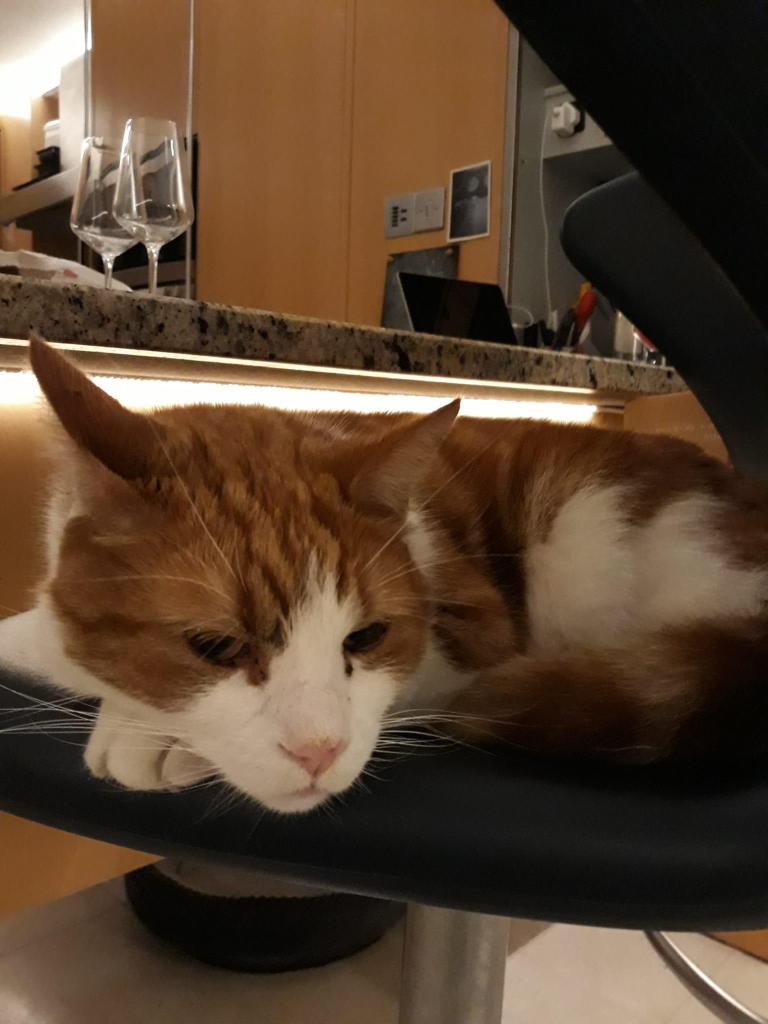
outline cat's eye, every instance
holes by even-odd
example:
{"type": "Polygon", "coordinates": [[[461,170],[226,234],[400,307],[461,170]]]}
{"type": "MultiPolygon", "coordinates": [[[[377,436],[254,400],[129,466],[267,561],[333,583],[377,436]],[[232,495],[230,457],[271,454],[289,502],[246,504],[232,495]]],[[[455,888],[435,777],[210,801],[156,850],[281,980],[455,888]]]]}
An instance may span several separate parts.
{"type": "Polygon", "coordinates": [[[232,636],[218,636],[207,634],[192,634],[187,636],[187,642],[197,656],[213,664],[227,667],[242,659],[248,652],[248,645],[246,641],[232,636]]]}
{"type": "Polygon", "coordinates": [[[268,639],[268,643],[276,647],[281,647],[284,643],[284,632],[282,624],[279,620],[277,620],[271,633],[268,639]]]}
{"type": "Polygon", "coordinates": [[[376,646],[385,636],[388,628],[386,624],[381,622],[375,622],[349,634],[345,639],[343,645],[345,651],[350,654],[357,654],[366,652],[376,646]]]}

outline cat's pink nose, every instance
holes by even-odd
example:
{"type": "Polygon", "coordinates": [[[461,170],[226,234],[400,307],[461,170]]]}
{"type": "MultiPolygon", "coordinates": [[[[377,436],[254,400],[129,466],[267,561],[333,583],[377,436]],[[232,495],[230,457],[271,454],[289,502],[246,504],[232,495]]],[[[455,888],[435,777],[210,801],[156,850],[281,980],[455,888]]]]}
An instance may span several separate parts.
{"type": "Polygon", "coordinates": [[[346,748],[347,744],[343,741],[328,741],[321,743],[308,743],[292,745],[280,744],[281,749],[293,760],[301,765],[313,778],[317,778],[326,771],[346,748]]]}

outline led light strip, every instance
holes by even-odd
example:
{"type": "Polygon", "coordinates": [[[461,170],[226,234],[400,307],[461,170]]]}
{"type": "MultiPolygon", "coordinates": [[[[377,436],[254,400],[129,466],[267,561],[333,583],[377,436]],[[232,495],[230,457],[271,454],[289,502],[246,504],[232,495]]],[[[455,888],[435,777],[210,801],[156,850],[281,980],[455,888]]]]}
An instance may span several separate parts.
{"type": "MultiPolygon", "coordinates": [[[[448,402],[450,398],[415,394],[388,394],[196,381],[92,375],[92,379],[108,393],[125,405],[135,409],[147,409],[196,403],[262,405],[273,408],[295,411],[411,412],[426,413],[448,402]]],[[[596,405],[490,398],[465,398],[462,403],[462,414],[485,418],[529,418],[571,423],[588,423],[597,411],[596,405]]],[[[28,371],[0,371],[0,404],[29,405],[40,400],[41,395],[33,374],[28,371]]]]}

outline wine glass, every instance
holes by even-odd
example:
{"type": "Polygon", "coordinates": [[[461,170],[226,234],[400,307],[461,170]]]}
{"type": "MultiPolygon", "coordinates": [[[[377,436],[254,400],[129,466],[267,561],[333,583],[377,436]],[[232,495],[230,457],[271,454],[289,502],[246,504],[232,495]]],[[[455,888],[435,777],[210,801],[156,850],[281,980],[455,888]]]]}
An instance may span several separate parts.
{"type": "Polygon", "coordinates": [[[161,248],[186,230],[195,219],[186,166],[186,158],[180,147],[176,124],[172,121],[149,118],[132,118],[127,121],[123,139],[114,208],[115,218],[134,238],[144,244],[148,253],[150,294],[156,294],[158,259],[161,248]]]}
{"type": "Polygon", "coordinates": [[[135,245],[136,241],[116,220],[113,213],[113,202],[118,178],[119,156],[117,148],[101,137],[88,137],[83,141],[79,175],[70,216],[70,226],[74,233],[101,256],[104,266],[105,288],[111,288],[115,258],[135,245]]]}

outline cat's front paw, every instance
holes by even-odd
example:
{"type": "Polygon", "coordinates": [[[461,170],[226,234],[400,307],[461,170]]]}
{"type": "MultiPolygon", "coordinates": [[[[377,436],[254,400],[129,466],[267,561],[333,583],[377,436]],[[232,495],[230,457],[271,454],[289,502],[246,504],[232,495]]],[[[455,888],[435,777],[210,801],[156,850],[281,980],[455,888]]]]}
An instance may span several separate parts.
{"type": "Polygon", "coordinates": [[[139,790],[176,789],[191,785],[213,774],[212,766],[172,737],[165,736],[140,721],[127,718],[123,709],[117,712],[104,703],[84,753],[85,764],[94,776],[113,780],[128,789],[139,790]]]}

